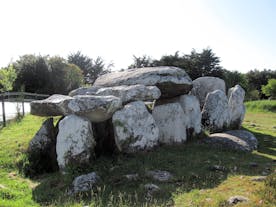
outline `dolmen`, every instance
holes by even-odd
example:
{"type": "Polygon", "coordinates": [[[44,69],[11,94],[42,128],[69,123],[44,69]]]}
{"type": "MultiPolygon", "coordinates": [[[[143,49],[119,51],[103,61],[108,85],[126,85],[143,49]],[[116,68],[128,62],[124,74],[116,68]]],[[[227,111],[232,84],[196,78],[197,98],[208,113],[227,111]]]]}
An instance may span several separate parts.
{"type": "MultiPolygon", "coordinates": [[[[55,132],[44,133],[38,132],[34,138],[37,143],[52,143],[50,149],[56,153],[56,162],[61,172],[72,166],[85,166],[95,159],[95,155],[107,152],[133,153],[150,150],[160,145],[182,144],[207,129],[212,133],[219,132],[229,129],[239,129],[244,118],[245,108],[243,103],[245,92],[239,85],[230,88],[227,96],[224,80],[213,77],[202,77],[192,81],[188,74],[183,69],[167,66],[165,67],[151,67],[130,69],[125,71],[113,72],[100,76],[91,87],[82,87],[70,92],[68,96],[56,94],[44,100],[35,101],[31,102],[31,114],[46,117],[61,116],[56,126],[53,126],[53,120],[44,122],[55,132]]],[[[40,150],[43,155],[47,153],[40,150]]],[[[46,126],[42,126],[41,131],[46,126]]]]}

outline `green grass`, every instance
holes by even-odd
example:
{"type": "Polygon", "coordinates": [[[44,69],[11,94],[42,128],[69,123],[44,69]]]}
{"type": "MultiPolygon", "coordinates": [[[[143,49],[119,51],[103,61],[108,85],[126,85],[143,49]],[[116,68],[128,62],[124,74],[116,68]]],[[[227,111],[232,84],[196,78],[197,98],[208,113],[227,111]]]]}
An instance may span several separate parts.
{"type": "Polygon", "coordinates": [[[0,206],[82,206],[86,205],[95,206],[195,206],[227,206],[225,200],[234,195],[247,196],[251,200],[245,204],[240,204],[236,206],[274,206],[275,198],[271,197],[273,190],[268,191],[263,182],[252,182],[251,177],[262,175],[263,172],[273,173],[275,169],[276,149],[276,129],[272,128],[276,118],[276,113],[265,113],[247,112],[243,127],[254,133],[260,142],[258,150],[251,153],[244,153],[212,148],[198,143],[194,141],[181,146],[164,146],[147,153],[138,153],[134,155],[128,155],[118,154],[111,157],[100,157],[88,168],[81,172],[77,169],[72,170],[71,174],[63,175],[59,173],[44,174],[31,180],[18,173],[17,162],[22,159],[22,154],[26,150],[28,143],[40,126],[44,119],[29,115],[20,122],[11,123],[5,128],[0,131],[0,206]],[[72,181],[73,177],[94,170],[101,178],[101,182],[97,191],[75,197],[68,196],[66,192],[72,181]],[[146,170],[169,170],[174,176],[170,182],[164,183],[153,181],[145,175],[146,170]],[[143,186],[147,183],[155,183],[162,189],[152,197],[145,197],[146,193],[143,186]],[[137,181],[127,181],[123,175],[137,172],[140,176],[137,181]],[[222,165],[227,169],[223,172],[210,170],[211,165],[222,165]],[[250,167],[250,162],[256,162],[258,167],[250,167]]]}
{"type": "Polygon", "coordinates": [[[256,100],[258,101],[253,101],[247,102],[245,103],[247,111],[252,112],[272,112],[276,113],[276,100],[256,100]]]}

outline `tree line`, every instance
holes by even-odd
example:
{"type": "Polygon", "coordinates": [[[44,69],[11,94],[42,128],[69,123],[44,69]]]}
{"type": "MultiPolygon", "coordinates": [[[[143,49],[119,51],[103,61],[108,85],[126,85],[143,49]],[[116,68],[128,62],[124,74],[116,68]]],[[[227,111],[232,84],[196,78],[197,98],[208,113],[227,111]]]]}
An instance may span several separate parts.
{"type": "MultiPolygon", "coordinates": [[[[66,59],[59,56],[23,55],[16,61],[12,63],[7,67],[0,69],[0,92],[13,90],[16,91],[23,91],[36,93],[53,94],[68,94],[69,91],[84,85],[92,85],[98,76],[109,73],[114,65],[111,63],[107,63],[100,57],[93,59],[79,52],[69,54],[66,59]]],[[[193,80],[199,77],[208,76],[212,76],[221,78],[225,80],[227,89],[239,83],[246,91],[247,100],[251,100],[262,99],[270,97],[275,97],[276,83],[276,71],[268,69],[260,70],[255,69],[245,73],[241,73],[237,71],[231,71],[227,70],[221,66],[220,58],[208,47],[199,52],[193,49],[189,54],[181,54],[178,51],[171,55],[164,55],[159,59],[152,59],[150,56],[144,55],[140,57],[133,56],[133,61],[125,70],[132,68],[150,67],[159,66],[173,66],[181,68],[185,70],[193,80]]]]}

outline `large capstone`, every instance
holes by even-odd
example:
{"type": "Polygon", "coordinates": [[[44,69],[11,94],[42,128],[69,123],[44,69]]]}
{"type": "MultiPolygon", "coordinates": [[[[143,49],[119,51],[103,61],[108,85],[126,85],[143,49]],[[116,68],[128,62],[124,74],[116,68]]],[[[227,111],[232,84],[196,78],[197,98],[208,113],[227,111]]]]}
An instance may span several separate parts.
{"type": "Polygon", "coordinates": [[[219,132],[223,130],[228,128],[230,123],[230,110],[228,104],[228,100],[224,92],[220,90],[215,90],[207,95],[205,103],[203,107],[202,114],[202,123],[204,127],[210,130],[210,132],[219,132]]]}
{"type": "Polygon", "coordinates": [[[69,94],[69,96],[84,95],[95,95],[96,93],[101,87],[92,86],[90,87],[81,87],[71,91],[69,94]]]}
{"type": "Polygon", "coordinates": [[[112,117],[114,112],[122,107],[122,103],[120,98],[113,96],[104,96],[82,95],[74,96],[74,97],[59,95],[54,95],[44,100],[36,101],[31,102],[31,113],[34,115],[44,116],[48,116],[67,115],[74,114],[86,117],[93,122],[101,122],[107,120],[112,117]]]}
{"type": "Polygon", "coordinates": [[[54,94],[48,98],[43,100],[32,101],[30,104],[31,110],[31,114],[39,116],[57,116],[64,115],[65,113],[64,109],[60,106],[64,103],[65,100],[72,100],[73,98],[69,96],[54,94]]]}
{"type": "Polygon", "coordinates": [[[122,107],[122,104],[121,99],[114,96],[103,96],[81,95],[77,95],[79,96],[74,96],[73,99],[67,100],[66,99],[62,105],[62,106],[66,112],[66,114],[74,114],[86,117],[91,121],[94,122],[101,122],[107,120],[112,117],[112,116],[114,112],[122,107]]]}
{"type": "Polygon", "coordinates": [[[102,88],[97,91],[95,95],[105,96],[110,95],[115,96],[121,98],[121,99],[124,104],[129,102],[138,101],[151,101],[157,99],[161,96],[161,93],[159,89],[155,86],[134,85],[133,85],[129,86],[118,86],[102,88]]]}
{"type": "Polygon", "coordinates": [[[134,85],[139,84],[147,86],[156,86],[160,89],[162,98],[167,98],[189,93],[192,87],[192,81],[186,72],[182,69],[175,67],[161,66],[163,67],[151,67],[130,69],[125,71],[109,73],[101,76],[95,81],[94,85],[102,87],[108,87],[124,85],[134,85]]]}
{"type": "Polygon", "coordinates": [[[41,127],[30,142],[29,145],[27,152],[28,156],[29,164],[30,166],[25,173],[30,176],[32,176],[36,174],[47,172],[52,172],[58,169],[58,167],[56,159],[56,148],[55,150],[56,142],[56,130],[53,124],[53,118],[50,118],[43,122],[43,123],[41,127]]]}
{"type": "Polygon", "coordinates": [[[193,83],[193,87],[191,91],[191,94],[195,96],[199,99],[200,105],[201,109],[202,108],[205,102],[205,99],[208,93],[212,92],[216,90],[220,90],[224,92],[225,93],[226,88],[224,80],[221,79],[216,77],[212,77],[204,76],[206,77],[201,77],[194,80],[193,83]]]}
{"type": "Polygon", "coordinates": [[[230,118],[230,124],[231,128],[237,129],[240,128],[245,115],[245,106],[243,102],[244,100],[245,92],[243,88],[241,86],[237,85],[236,86],[229,89],[228,93],[230,113],[231,117],[230,118]]]}
{"type": "Polygon", "coordinates": [[[160,105],[154,107],[152,114],[160,131],[159,140],[160,143],[168,144],[181,143],[186,141],[187,137],[186,133],[187,123],[188,121],[180,104],[178,103],[170,103],[166,104],[160,105]]]}
{"type": "Polygon", "coordinates": [[[187,132],[189,133],[188,137],[195,134],[199,134],[201,131],[201,118],[202,118],[199,101],[198,100],[195,96],[191,95],[183,95],[179,97],[179,102],[184,112],[184,114],[186,118],[186,122],[187,132]]]}
{"type": "Polygon", "coordinates": [[[59,122],[59,131],[57,137],[57,141],[56,148],[58,165],[62,171],[67,167],[74,166],[80,166],[84,165],[89,164],[94,155],[94,148],[96,144],[93,134],[91,123],[88,119],[74,115],[67,116],[59,122]]]}
{"type": "Polygon", "coordinates": [[[124,108],[114,113],[112,120],[114,128],[115,137],[115,141],[119,151],[130,153],[142,150],[147,150],[152,148],[158,144],[159,130],[151,114],[147,110],[145,104],[141,101],[137,101],[128,104],[124,106],[124,108]]]}

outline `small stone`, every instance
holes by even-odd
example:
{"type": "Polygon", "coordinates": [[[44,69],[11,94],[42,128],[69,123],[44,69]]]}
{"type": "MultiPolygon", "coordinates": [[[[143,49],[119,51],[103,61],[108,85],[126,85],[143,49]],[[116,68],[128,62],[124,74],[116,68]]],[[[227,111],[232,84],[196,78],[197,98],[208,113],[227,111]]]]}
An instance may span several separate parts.
{"type": "Polygon", "coordinates": [[[160,191],[160,189],[157,185],[153,184],[145,184],[144,187],[147,192],[147,195],[150,196],[154,193],[160,191]]]}
{"type": "Polygon", "coordinates": [[[243,196],[242,196],[236,195],[238,196],[233,196],[231,197],[227,200],[230,205],[234,205],[242,202],[248,202],[249,200],[249,199],[243,196]]]}
{"type": "Polygon", "coordinates": [[[276,126],[271,127],[274,129],[276,129],[276,126]]]}
{"type": "Polygon", "coordinates": [[[99,182],[100,178],[95,172],[91,172],[91,173],[79,176],[75,178],[72,184],[72,188],[69,193],[70,194],[75,194],[83,192],[91,191],[96,185],[99,182]]]}
{"type": "Polygon", "coordinates": [[[146,174],[147,176],[151,177],[155,180],[162,182],[170,181],[169,180],[173,177],[171,173],[167,171],[163,171],[157,170],[155,171],[147,171],[146,174]]]}
{"type": "Polygon", "coordinates": [[[265,171],[264,171],[261,173],[263,176],[267,176],[269,173],[265,171]]]}
{"type": "Polygon", "coordinates": [[[128,174],[124,176],[130,181],[137,181],[139,176],[138,173],[134,173],[136,174],[128,174]]]}
{"type": "Polygon", "coordinates": [[[252,127],[256,127],[256,124],[253,123],[249,125],[252,127]]]}
{"type": "Polygon", "coordinates": [[[214,166],[210,166],[210,170],[213,171],[219,171],[223,172],[227,171],[227,168],[223,166],[217,165],[212,165],[214,166]]]}
{"type": "Polygon", "coordinates": [[[261,182],[265,180],[266,178],[266,176],[257,176],[259,177],[254,177],[250,180],[252,181],[261,182]]]}

